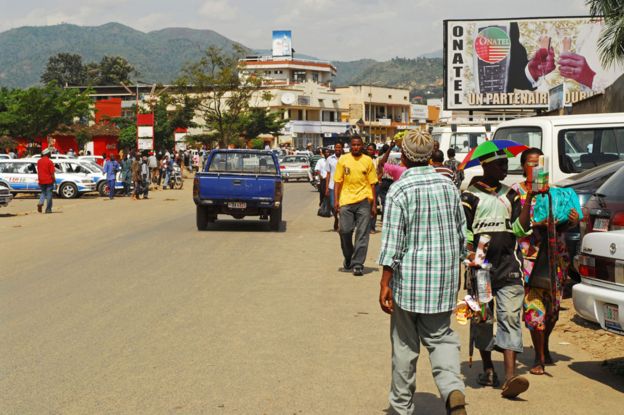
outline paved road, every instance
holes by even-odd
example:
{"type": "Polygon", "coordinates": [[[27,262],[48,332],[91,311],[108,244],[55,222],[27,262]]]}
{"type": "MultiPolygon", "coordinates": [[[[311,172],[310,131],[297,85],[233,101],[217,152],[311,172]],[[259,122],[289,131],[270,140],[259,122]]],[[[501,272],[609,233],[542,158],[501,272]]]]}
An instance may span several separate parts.
{"type": "MultiPolygon", "coordinates": [[[[153,192],[153,200],[135,202],[127,199],[106,200],[98,198],[58,201],[54,215],[36,214],[33,199],[16,200],[9,209],[0,210],[0,243],[2,255],[0,279],[0,414],[385,414],[390,367],[389,322],[377,305],[379,273],[374,261],[378,253],[379,235],[372,236],[367,272],[363,279],[339,272],[338,240],[329,220],[316,217],[315,195],[306,183],[286,185],[285,232],[271,233],[267,224],[243,221],[222,221],[206,232],[196,232],[190,190],[153,192]]],[[[474,381],[479,361],[471,370],[464,364],[470,413],[493,412],[509,414],[544,413],[619,413],[624,405],[624,381],[610,375],[574,344],[559,344],[555,336],[554,349],[561,362],[550,370],[551,376],[533,377],[531,390],[518,402],[503,401],[496,390],[478,388],[474,381]]],[[[426,357],[419,362],[417,403],[421,414],[444,414],[431,377],[426,357]]],[[[467,343],[466,327],[460,327],[463,344],[467,343]]],[[[531,353],[525,353],[524,362],[529,363],[531,353]]]]}

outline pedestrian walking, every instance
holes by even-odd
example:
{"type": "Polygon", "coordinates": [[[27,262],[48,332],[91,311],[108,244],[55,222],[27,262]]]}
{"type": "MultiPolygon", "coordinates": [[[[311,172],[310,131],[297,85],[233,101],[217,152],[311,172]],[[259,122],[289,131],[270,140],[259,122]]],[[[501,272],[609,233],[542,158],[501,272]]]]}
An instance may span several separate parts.
{"type": "Polygon", "coordinates": [[[444,160],[444,156],[443,152],[439,150],[432,151],[431,160],[431,166],[434,167],[435,171],[440,174],[452,181],[455,184],[455,177],[454,172],[443,164],[444,160]]]}
{"type": "Polygon", "coordinates": [[[124,196],[131,196],[132,176],[132,158],[131,154],[127,154],[125,158],[122,162],[121,165],[122,179],[124,196]]]}
{"type": "Polygon", "coordinates": [[[341,142],[337,142],[334,146],[334,153],[327,160],[325,169],[328,174],[328,179],[326,185],[325,195],[330,198],[330,206],[332,206],[334,218],[334,223],[333,227],[334,231],[338,231],[339,220],[338,213],[334,208],[335,203],[334,190],[335,184],[334,180],[336,169],[337,164],[339,159],[343,153],[343,145],[341,142]]]}
{"type": "MultiPolygon", "coordinates": [[[[377,204],[378,195],[380,183],[379,182],[380,177],[378,173],[377,174],[378,159],[376,154],[377,150],[375,144],[369,143],[366,147],[366,155],[372,158],[374,168],[378,178],[378,182],[376,186],[375,193],[376,197],[373,203],[377,204]]],[[[377,216],[373,216],[375,217],[371,217],[370,226],[370,233],[373,234],[377,233],[376,228],[377,216]]]]}
{"type": "Polygon", "coordinates": [[[106,178],[107,184],[109,188],[109,198],[110,200],[114,199],[115,192],[116,178],[116,174],[120,171],[120,167],[119,163],[115,159],[115,155],[111,154],[104,164],[103,168],[105,175],[106,173],[106,178]]]}
{"type": "Polygon", "coordinates": [[[455,158],[456,154],[455,149],[449,148],[447,151],[447,155],[448,159],[442,164],[453,172],[455,179],[455,183],[458,189],[459,189],[464,178],[464,173],[463,169],[459,169],[460,162],[455,158]]]}
{"type": "Polygon", "coordinates": [[[134,185],[134,193],[132,199],[134,200],[138,200],[140,195],[142,191],[141,187],[142,183],[141,176],[141,162],[140,155],[136,154],[131,166],[132,174],[132,178],[134,185]]]}
{"type": "MultiPolygon", "coordinates": [[[[563,286],[570,263],[564,232],[568,229],[576,227],[579,219],[579,214],[574,208],[569,211],[567,222],[558,225],[556,231],[556,251],[550,254],[555,256],[556,272],[553,288],[548,288],[535,286],[531,280],[531,275],[537,261],[538,254],[541,249],[548,249],[547,233],[545,224],[533,224],[533,233],[519,239],[519,245],[523,258],[522,268],[525,286],[524,294],[523,311],[525,325],[529,329],[535,353],[534,363],[529,372],[534,375],[543,375],[545,371],[545,365],[553,363],[549,348],[549,339],[558,319],[563,290],[563,286]]],[[[539,156],[544,154],[539,148],[530,148],[522,153],[520,162],[526,178],[528,174],[528,169],[538,165],[539,156]]],[[[530,192],[531,184],[527,180],[511,186],[519,195],[523,207],[527,202],[527,197],[530,192]]],[[[531,202],[531,222],[535,223],[533,213],[535,198],[531,202]]],[[[554,198],[553,205],[558,205],[554,198]]]]}
{"type": "Polygon", "coordinates": [[[150,173],[149,164],[147,156],[143,156],[140,167],[140,172],[142,191],[143,199],[148,199],[149,188],[150,182],[150,173]]]}
{"type": "Polygon", "coordinates": [[[193,159],[192,164],[193,162],[193,171],[198,172],[200,167],[200,157],[199,152],[195,152],[197,153],[194,153],[192,159],[193,159]]]}
{"type": "Polygon", "coordinates": [[[51,149],[48,147],[41,152],[41,157],[37,162],[37,167],[38,181],[41,192],[39,201],[37,207],[38,212],[41,213],[43,206],[45,200],[46,206],[45,213],[52,213],[53,199],[52,194],[55,183],[55,168],[54,164],[50,159],[51,149]]]}
{"type": "Polygon", "coordinates": [[[327,184],[326,185],[327,177],[328,173],[326,169],[327,165],[327,160],[330,155],[329,149],[324,148],[321,152],[322,158],[318,160],[314,168],[315,174],[319,176],[319,188],[318,186],[319,194],[319,206],[321,205],[326,196],[325,196],[327,184]]]}
{"type": "Polygon", "coordinates": [[[150,170],[151,180],[152,183],[157,183],[158,173],[158,161],[156,156],[153,151],[149,153],[148,161],[148,165],[150,170]]]}
{"type": "Polygon", "coordinates": [[[460,344],[458,336],[450,327],[451,316],[455,307],[459,286],[460,259],[465,254],[466,222],[457,188],[428,165],[433,147],[433,140],[427,132],[412,131],[403,138],[401,160],[408,169],[397,183],[392,186],[387,194],[382,231],[381,253],[379,263],[383,268],[379,301],[383,311],[391,315],[392,377],[389,399],[391,407],[399,414],[414,414],[416,410],[413,400],[415,392],[416,367],[421,343],[428,349],[434,379],[449,414],[466,414],[464,391],[465,387],[460,374],[460,344]]]}
{"type": "Polygon", "coordinates": [[[502,351],[504,359],[505,377],[502,394],[506,398],[514,398],[528,389],[529,383],[525,377],[516,376],[516,355],[523,351],[521,316],[524,293],[522,282],[521,258],[519,253],[517,237],[527,236],[530,232],[530,207],[533,193],[527,194],[527,202],[523,207],[517,192],[500,182],[507,176],[508,162],[505,149],[479,157],[484,174],[464,191],[461,197],[467,222],[468,234],[468,246],[472,258],[481,238],[487,235],[488,244],[483,243],[485,259],[491,266],[490,270],[493,302],[487,303],[488,310],[492,310],[496,318],[497,331],[494,337],[493,321],[474,325],[475,335],[475,345],[480,353],[483,364],[483,373],[479,375],[478,381],[481,385],[496,387],[499,383],[492,360],[492,350],[502,351]]]}
{"type": "Polygon", "coordinates": [[[339,228],[342,252],[344,257],[343,266],[344,270],[352,270],[354,276],[362,276],[367,252],[370,234],[369,230],[371,217],[376,217],[375,188],[378,181],[376,172],[371,158],[363,153],[363,141],[361,137],[355,135],[351,140],[351,152],[341,157],[337,162],[334,178],[334,209],[340,215],[339,228]],[[352,238],[355,230],[355,244],[352,238]]]}

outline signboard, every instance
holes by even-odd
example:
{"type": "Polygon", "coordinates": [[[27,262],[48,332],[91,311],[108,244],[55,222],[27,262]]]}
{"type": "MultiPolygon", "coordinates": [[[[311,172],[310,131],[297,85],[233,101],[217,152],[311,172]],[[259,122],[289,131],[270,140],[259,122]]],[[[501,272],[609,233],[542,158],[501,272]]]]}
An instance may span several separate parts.
{"type": "Polygon", "coordinates": [[[143,150],[154,150],[154,114],[150,113],[151,114],[137,114],[137,149],[142,151],[143,150]]]}
{"type": "Polygon", "coordinates": [[[502,20],[444,20],[444,57],[445,109],[469,110],[495,108],[509,108],[546,109],[549,105],[549,89],[564,83],[564,105],[579,101],[602,91],[624,73],[624,67],[616,65],[606,69],[600,63],[597,44],[604,25],[603,20],[586,17],[556,17],[552,18],[529,18],[502,20]]]}
{"type": "Polygon", "coordinates": [[[549,90],[549,101],[548,110],[551,111],[557,110],[563,108],[564,104],[564,96],[565,96],[564,92],[565,88],[563,83],[554,87],[549,90]]]}
{"type": "Polygon", "coordinates": [[[145,150],[153,150],[153,139],[151,138],[138,138],[137,141],[137,146],[138,150],[142,151],[145,150]]]}
{"type": "Polygon", "coordinates": [[[272,57],[292,57],[292,34],[290,30],[274,30],[272,33],[272,57]]]}
{"type": "Polygon", "coordinates": [[[428,105],[424,105],[412,104],[411,109],[411,119],[414,120],[427,120],[429,117],[428,105]]]}

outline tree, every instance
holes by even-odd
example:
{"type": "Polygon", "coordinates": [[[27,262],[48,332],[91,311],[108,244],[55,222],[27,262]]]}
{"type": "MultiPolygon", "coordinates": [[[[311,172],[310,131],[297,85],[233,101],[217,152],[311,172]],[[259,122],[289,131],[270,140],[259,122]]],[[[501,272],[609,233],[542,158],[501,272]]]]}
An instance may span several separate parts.
{"type": "Polygon", "coordinates": [[[130,83],[130,74],[136,73],[135,68],[124,58],[117,56],[104,56],[101,60],[98,66],[98,71],[96,80],[98,85],[118,85],[121,83],[130,83]]]}
{"type": "Polygon", "coordinates": [[[45,70],[41,77],[41,82],[47,84],[54,81],[63,86],[67,85],[72,86],[84,85],[86,83],[87,77],[86,69],[82,62],[82,58],[79,54],[59,53],[58,54],[50,57],[45,70]]]}
{"type": "Polygon", "coordinates": [[[177,128],[187,128],[194,127],[195,123],[193,122],[195,103],[190,97],[184,96],[177,99],[167,94],[161,94],[158,99],[152,107],[155,120],[154,132],[155,140],[155,148],[160,149],[172,149],[174,146],[174,133],[177,128]]]}
{"type": "Polygon", "coordinates": [[[253,76],[239,76],[239,58],[245,55],[241,48],[236,48],[233,53],[227,53],[216,47],[210,47],[199,61],[188,65],[183,69],[181,78],[176,82],[180,88],[194,94],[195,106],[206,127],[215,132],[221,145],[234,144],[242,145],[240,136],[244,134],[246,114],[249,110],[249,103],[254,93],[259,92],[261,87],[261,81],[253,76]]]}
{"type": "Polygon", "coordinates": [[[287,121],[282,118],[281,113],[268,111],[264,108],[260,107],[254,107],[249,110],[243,122],[244,129],[243,132],[247,138],[255,138],[262,134],[270,134],[274,136],[277,136],[283,128],[287,121]]]}
{"type": "Polygon", "coordinates": [[[33,141],[37,138],[43,138],[55,131],[61,126],[70,126],[89,118],[91,114],[91,106],[90,89],[83,92],[73,89],[63,89],[53,82],[43,87],[33,87],[23,90],[18,89],[0,91],[0,132],[15,138],[26,138],[33,141]]]}
{"type": "Polygon", "coordinates": [[[598,42],[598,48],[602,65],[607,68],[617,64],[624,64],[624,0],[587,0],[586,3],[590,8],[590,14],[594,17],[604,17],[604,27],[601,33],[601,36],[598,42]]]}

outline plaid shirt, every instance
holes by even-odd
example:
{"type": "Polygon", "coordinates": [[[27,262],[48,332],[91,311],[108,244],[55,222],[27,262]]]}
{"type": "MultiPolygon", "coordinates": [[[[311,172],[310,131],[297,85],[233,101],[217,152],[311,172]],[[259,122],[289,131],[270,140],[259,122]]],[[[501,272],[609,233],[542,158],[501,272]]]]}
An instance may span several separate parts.
{"type": "Polygon", "coordinates": [[[455,308],[459,286],[460,262],[465,252],[466,222],[458,191],[451,181],[437,173],[432,166],[410,168],[391,187],[386,198],[379,265],[392,267],[394,271],[391,286],[394,302],[402,309],[410,312],[431,314],[451,311],[455,308]]]}

